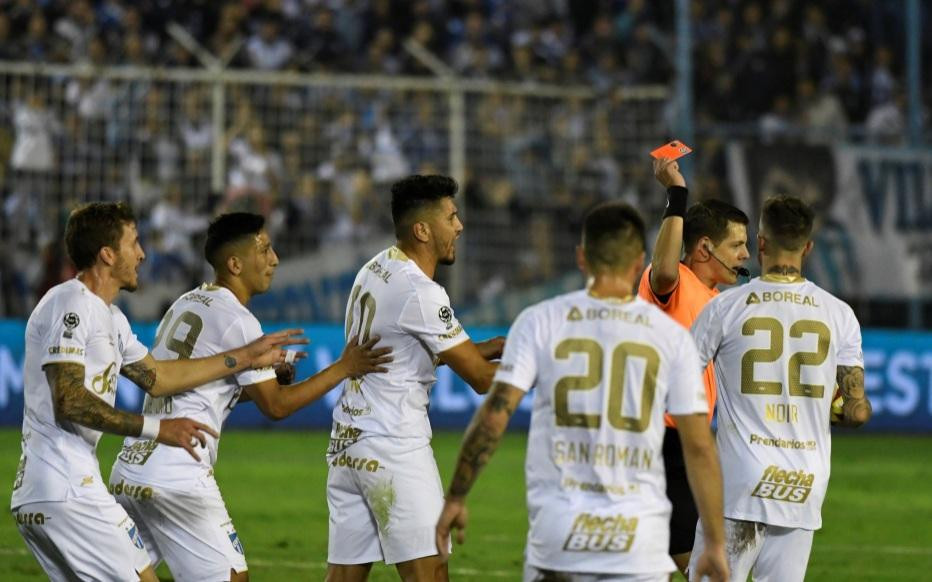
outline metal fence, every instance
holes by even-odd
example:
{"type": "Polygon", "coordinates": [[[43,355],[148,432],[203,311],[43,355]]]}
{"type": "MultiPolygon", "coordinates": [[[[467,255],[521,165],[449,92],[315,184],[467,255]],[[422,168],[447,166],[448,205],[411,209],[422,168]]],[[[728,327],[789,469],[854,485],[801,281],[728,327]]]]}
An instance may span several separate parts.
{"type": "Polygon", "coordinates": [[[390,233],[388,186],[408,173],[440,172],[456,177],[465,193],[458,199],[467,226],[458,263],[445,282],[457,302],[492,296],[504,289],[545,281],[570,269],[580,216],[594,202],[621,195],[649,210],[663,203],[653,190],[645,152],[668,136],[664,119],[665,87],[621,88],[609,95],[596,95],[590,88],[509,84],[461,79],[310,75],[221,70],[112,68],[0,63],[0,159],[7,160],[0,171],[3,207],[0,237],[6,250],[0,270],[3,293],[0,314],[25,315],[41,290],[67,272],[60,241],[65,216],[75,204],[90,200],[129,200],[137,211],[147,254],[143,279],[184,283],[202,276],[202,262],[196,249],[209,215],[234,208],[264,213],[284,257],[312,252],[326,245],[352,245],[390,233]]]}

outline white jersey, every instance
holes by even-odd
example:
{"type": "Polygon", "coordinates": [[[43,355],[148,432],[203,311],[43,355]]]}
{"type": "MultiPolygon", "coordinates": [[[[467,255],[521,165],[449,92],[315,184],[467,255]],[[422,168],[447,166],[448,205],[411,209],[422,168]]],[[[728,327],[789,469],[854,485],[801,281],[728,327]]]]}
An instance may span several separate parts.
{"type": "Polygon", "coordinates": [[[51,392],[44,369],[49,364],[74,363],[84,366],[84,386],[87,391],[113,407],[115,401],[118,373],[123,366],[142,360],[149,353],[133,333],[125,316],[116,305],[108,305],[76,278],[49,289],[41,299],[27,322],[25,336],[24,387],[23,454],[14,484],[11,506],[15,508],[28,502],[62,501],[103,486],[95,452],[102,432],[66,421],[56,421],[51,392]]]}
{"type": "Polygon", "coordinates": [[[453,314],[448,296],[442,287],[431,279],[396,246],[376,254],[357,274],[346,309],[346,336],[359,335],[361,342],[372,336],[380,336],[378,347],[391,347],[393,360],[386,365],[387,373],[368,374],[357,380],[349,379],[344,382],[341,396],[333,411],[333,429],[328,454],[335,454],[362,438],[387,437],[401,450],[410,450],[429,444],[431,432],[428,416],[429,394],[434,383],[438,354],[468,340],[468,336],[453,314]]]}
{"type": "MultiPolygon", "coordinates": [[[[244,345],[260,337],[262,332],[260,323],[229,289],[221,286],[205,284],[179,297],[170,308],[160,323],[152,353],[159,360],[209,357],[244,345]]],[[[153,441],[128,436],[117,459],[122,475],[139,483],[178,488],[207,474],[217,459],[219,440],[205,433],[208,451],[199,453],[201,461],[196,461],[182,448],[161,445],[153,441]]],[[[258,370],[248,369],[205,384],[187,392],[160,398],[146,397],[143,414],[162,418],[190,418],[210,426],[219,436],[224,421],[237,403],[243,387],[277,378],[272,367],[258,370]]]]}
{"type": "Polygon", "coordinates": [[[835,388],[837,366],[863,367],[860,327],[850,307],[810,281],[780,282],[764,277],[721,293],[707,305],[692,327],[703,365],[713,358],[718,390],[718,441],[723,475],[725,517],[753,521],[778,526],[811,529],[821,528],[821,510],[830,474],[830,407],[835,388]]]}
{"type": "Polygon", "coordinates": [[[510,329],[495,380],[526,391],[536,385],[526,463],[527,495],[530,526],[528,537],[528,562],[535,567],[560,571],[609,573],[643,573],[673,571],[674,566],[668,555],[670,504],[666,496],[662,449],[665,410],[675,415],[707,413],[708,405],[695,346],[687,331],[655,306],[638,297],[628,302],[596,298],[579,290],[532,306],[523,311],[510,329]]]}

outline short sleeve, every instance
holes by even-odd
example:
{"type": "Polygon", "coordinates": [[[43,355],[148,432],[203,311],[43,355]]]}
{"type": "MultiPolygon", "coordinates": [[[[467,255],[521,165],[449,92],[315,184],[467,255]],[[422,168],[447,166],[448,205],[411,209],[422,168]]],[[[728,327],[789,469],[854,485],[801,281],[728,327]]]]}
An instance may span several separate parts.
{"type": "Polygon", "coordinates": [[[409,299],[402,311],[399,324],[404,330],[420,339],[434,354],[438,354],[470,339],[463,327],[456,319],[446,292],[437,284],[419,286],[409,299]]]}
{"type": "Polygon", "coordinates": [[[703,378],[703,372],[696,346],[690,334],[677,327],[676,342],[678,350],[674,359],[669,363],[668,374],[668,382],[669,390],[667,398],[667,411],[672,415],[680,415],[702,413],[707,414],[710,410],[703,378]]]}
{"type": "Polygon", "coordinates": [[[85,365],[87,343],[91,332],[92,320],[92,306],[81,296],[72,296],[65,302],[61,296],[48,306],[44,318],[48,326],[43,337],[41,349],[42,353],[41,365],[67,362],[85,365]]]}
{"type": "Polygon", "coordinates": [[[691,327],[692,338],[698,351],[699,369],[705,368],[717,352],[723,340],[724,332],[721,317],[717,316],[717,306],[719,301],[711,300],[703,309],[691,327]]]}
{"type": "Polygon", "coordinates": [[[137,336],[133,331],[126,316],[117,307],[114,312],[115,323],[118,328],[118,332],[121,343],[123,361],[121,365],[125,366],[137,362],[145,358],[148,353],[146,346],[139,341],[137,336]]]}
{"type": "Polygon", "coordinates": [[[837,361],[837,365],[842,366],[864,367],[864,362],[862,346],[862,337],[859,323],[851,308],[847,304],[843,304],[843,314],[840,327],[840,336],[838,342],[837,361]]]}
{"type": "Polygon", "coordinates": [[[509,329],[501,361],[494,377],[494,382],[500,382],[508,384],[526,392],[530,390],[536,382],[538,371],[538,355],[539,335],[536,331],[534,313],[529,309],[525,309],[509,329]]]}
{"type": "MultiPolygon", "coordinates": [[[[256,318],[250,315],[249,317],[241,317],[231,326],[223,336],[222,343],[225,351],[239,348],[261,337],[263,333],[260,324],[256,318]]],[[[240,372],[235,375],[237,382],[240,386],[248,386],[276,378],[275,370],[271,367],[257,369],[247,369],[240,372]]]]}

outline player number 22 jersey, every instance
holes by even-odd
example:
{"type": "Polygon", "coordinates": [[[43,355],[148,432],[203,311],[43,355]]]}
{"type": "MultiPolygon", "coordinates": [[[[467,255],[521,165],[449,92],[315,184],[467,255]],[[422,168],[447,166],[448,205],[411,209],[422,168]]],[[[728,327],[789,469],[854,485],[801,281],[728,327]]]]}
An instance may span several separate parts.
{"type": "Polygon", "coordinates": [[[713,357],[719,394],[717,439],[723,475],[725,517],[754,521],[778,526],[817,529],[821,526],[821,509],[830,476],[830,407],[835,389],[837,366],[863,367],[860,327],[850,307],[816,285],[803,279],[781,280],[766,277],[754,279],[747,284],[724,292],[709,303],[692,327],[703,365],[713,357]]]}

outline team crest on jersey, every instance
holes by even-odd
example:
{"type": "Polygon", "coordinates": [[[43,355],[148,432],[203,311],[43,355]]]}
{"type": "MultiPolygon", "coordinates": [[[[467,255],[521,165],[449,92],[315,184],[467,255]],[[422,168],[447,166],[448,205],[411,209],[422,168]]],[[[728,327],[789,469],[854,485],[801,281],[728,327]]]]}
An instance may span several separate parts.
{"type": "Polygon", "coordinates": [[[785,470],[775,465],[770,465],[764,471],[761,480],[750,495],[765,499],[769,499],[782,502],[803,503],[807,500],[815,480],[815,475],[802,470],[785,470]]]}
{"type": "Polygon", "coordinates": [[[573,306],[570,311],[567,317],[567,321],[579,321],[583,319],[583,316],[581,312],[577,307],[573,306]]]}
{"type": "Polygon", "coordinates": [[[746,303],[746,305],[758,304],[761,302],[760,299],[755,292],[751,292],[747,298],[746,303]]]}
{"type": "Polygon", "coordinates": [[[69,339],[73,337],[72,331],[80,324],[80,318],[76,313],[72,312],[67,312],[64,316],[62,321],[67,330],[63,334],[64,337],[69,339]]]}
{"type": "Polygon", "coordinates": [[[447,306],[443,306],[439,308],[438,317],[444,323],[449,325],[452,320],[452,310],[447,306]]]}
{"type": "Polygon", "coordinates": [[[599,516],[588,513],[582,513],[577,515],[573,522],[572,528],[563,546],[564,551],[585,552],[603,552],[624,553],[629,551],[634,541],[638,521],[637,517],[626,517],[622,515],[599,516]]]}

